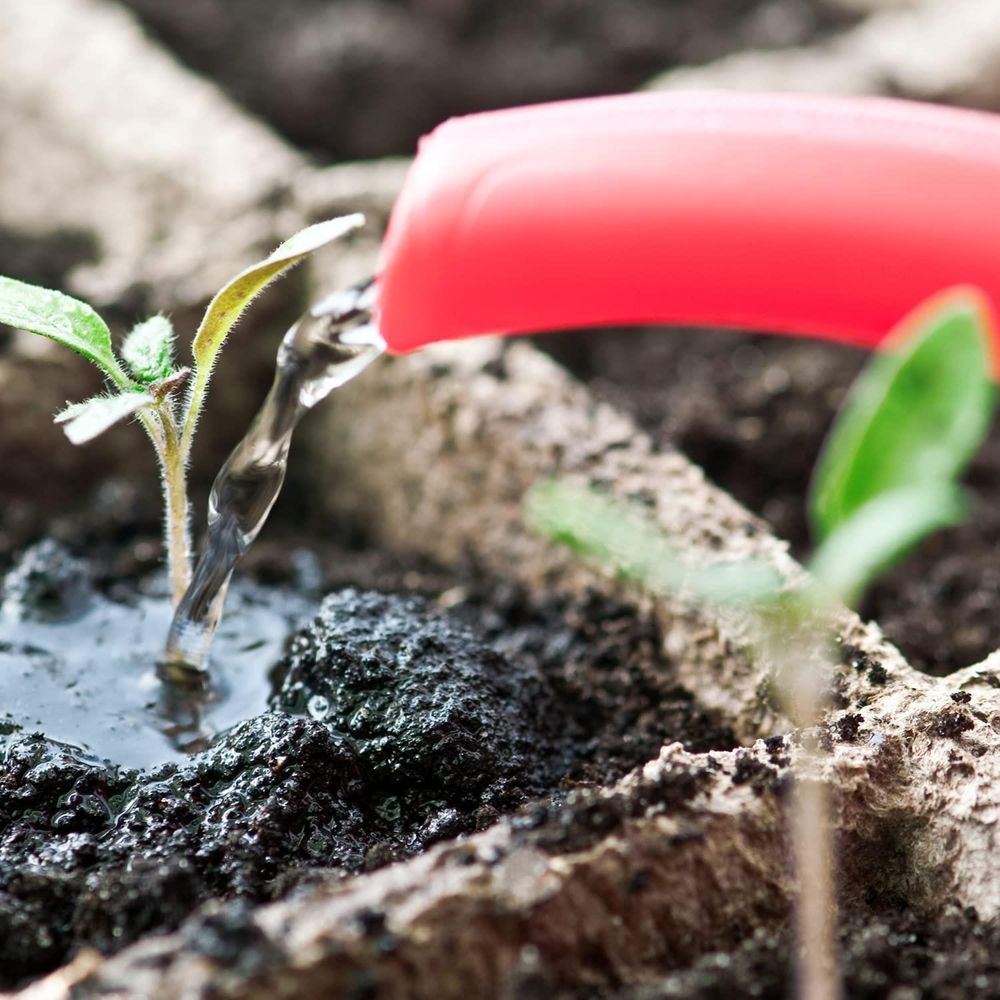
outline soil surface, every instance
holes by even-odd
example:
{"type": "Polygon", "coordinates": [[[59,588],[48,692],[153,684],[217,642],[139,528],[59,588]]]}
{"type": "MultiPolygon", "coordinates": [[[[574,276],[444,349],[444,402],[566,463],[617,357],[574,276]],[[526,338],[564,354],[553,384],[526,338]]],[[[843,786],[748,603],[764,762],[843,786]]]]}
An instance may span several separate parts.
{"type": "MultiPolygon", "coordinates": [[[[484,827],[519,806],[543,816],[594,786],[606,784],[655,755],[662,743],[679,740],[694,751],[734,746],[732,733],[714,723],[673,681],[654,626],[630,609],[594,595],[531,599],[511,588],[468,573],[461,585],[428,567],[402,567],[371,553],[354,558],[343,550],[326,553],[353,583],[383,590],[337,589],[295,635],[276,669],[271,709],[232,728],[201,753],[136,772],[66,742],[56,742],[7,715],[0,737],[0,986],[14,986],[61,963],[86,944],[111,953],[149,932],[173,929],[199,905],[210,899],[235,900],[238,907],[274,899],[316,880],[345,878],[418,852],[439,840],[484,827]]],[[[6,576],[4,614],[33,619],[35,643],[73,644],[73,623],[90,589],[79,562],[56,543],[34,547],[6,576]]],[[[266,550],[256,554],[256,576],[309,589],[323,576],[320,563],[302,558],[269,559],[266,550]]],[[[133,543],[131,567],[115,562],[115,578],[99,545],[96,519],[92,578],[111,591],[127,586],[122,577],[147,567],[154,540],[133,543]]],[[[41,673],[39,644],[22,653],[41,673]]]]}
{"type": "Polygon", "coordinates": [[[807,0],[617,0],[422,0],[402,4],[391,0],[286,0],[278,5],[268,0],[202,0],[180,4],[167,0],[122,0],[190,66],[217,79],[228,92],[300,146],[342,159],[412,153],[418,137],[451,115],[518,104],[631,90],[672,65],[702,62],[742,48],[796,45],[853,21],[845,6],[807,0]]]}
{"type": "MultiPolygon", "coordinates": [[[[676,446],[704,469],[711,479],[768,521],[801,557],[809,552],[806,502],[812,468],[840,402],[864,363],[865,355],[856,349],[832,344],[726,331],[655,330],[590,331],[537,338],[537,343],[553,353],[600,394],[626,410],[661,444],[676,446]]],[[[1000,619],[994,614],[995,595],[1000,587],[1000,565],[996,557],[1000,534],[1000,435],[996,430],[981,450],[968,475],[973,510],[966,524],[935,534],[875,586],[860,609],[864,617],[875,619],[914,666],[933,674],[945,674],[980,661],[1000,645],[1000,619]]]]}
{"type": "MultiPolygon", "coordinates": [[[[852,918],[841,927],[840,938],[844,978],[843,993],[852,1000],[878,1000],[882,998],[932,1000],[963,1000],[995,996],[1000,976],[1000,925],[981,923],[973,912],[953,916],[935,927],[928,927],[910,913],[903,910],[874,918],[852,918]]],[[[647,987],[609,994],[619,1000],[774,1000],[795,995],[792,935],[787,930],[777,934],[754,932],[732,952],[707,954],[692,967],[647,987]]]]}

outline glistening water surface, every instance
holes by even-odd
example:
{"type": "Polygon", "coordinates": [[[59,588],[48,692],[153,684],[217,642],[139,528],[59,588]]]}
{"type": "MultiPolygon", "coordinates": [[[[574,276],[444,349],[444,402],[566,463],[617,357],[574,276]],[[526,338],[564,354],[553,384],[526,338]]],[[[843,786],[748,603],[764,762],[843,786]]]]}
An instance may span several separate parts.
{"type": "Polygon", "coordinates": [[[185,695],[183,689],[162,682],[157,674],[157,663],[171,618],[168,596],[145,596],[130,604],[117,603],[90,593],[72,616],[47,621],[7,605],[0,616],[0,752],[11,733],[39,731],[49,738],[77,748],[81,754],[131,768],[148,769],[169,760],[185,761],[189,749],[199,749],[209,737],[264,711],[271,691],[270,670],[281,658],[286,638],[309,612],[307,599],[293,592],[259,588],[243,583],[233,588],[225,621],[218,631],[212,657],[212,688],[208,693],[194,692],[188,704],[178,703],[185,695]]]}

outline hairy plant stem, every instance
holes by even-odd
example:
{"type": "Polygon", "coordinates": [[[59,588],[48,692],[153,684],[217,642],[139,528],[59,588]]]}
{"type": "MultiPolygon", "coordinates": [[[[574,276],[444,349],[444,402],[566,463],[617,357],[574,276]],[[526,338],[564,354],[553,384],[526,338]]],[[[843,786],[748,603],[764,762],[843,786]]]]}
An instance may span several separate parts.
{"type": "Polygon", "coordinates": [[[164,537],[173,607],[178,605],[189,583],[191,574],[191,550],[185,460],[181,451],[175,418],[169,401],[163,400],[154,408],[138,412],[138,418],[153,445],[161,471],[164,503],[164,537]]]}
{"type": "Polygon", "coordinates": [[[158,407],[164,432],[164,445],[161,457],[163,476],[165,511],[165,539],[167,550],[172,599],[174,607],[179,604],[191,580],[191,545],[186,474],[186,455],[181,443],[173,411],[167,400],[158,407]]]}
{"type": "Polygon", "coordinates": [[[193,438],[201,412],[211,374],[210,370],[198,364],[195,369],[193,382],[187,396],[184,408],[185,416],[179,446],[183,461],[186,465],[190,454],[193,438]]]}

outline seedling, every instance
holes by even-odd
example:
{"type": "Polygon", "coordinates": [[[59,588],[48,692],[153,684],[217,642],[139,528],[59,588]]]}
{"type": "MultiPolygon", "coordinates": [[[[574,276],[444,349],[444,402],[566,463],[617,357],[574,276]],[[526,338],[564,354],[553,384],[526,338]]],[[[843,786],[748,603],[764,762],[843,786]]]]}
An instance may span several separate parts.
{"type": "MultiPolygon", "coordinates": [[[[935,298],[904,320],[887,343],[888,351],[875,356],[852,389],[824,445],[811,487],[810,516],[819,544],[808,564],[813,585],[790,593],[771,566],[745,562],[693,568],[651,519],[605,496],[563,480],[540,484],[527,498],[528,521],[545,534],[654,592],[683,594],[702,603],[735,602],[755,607],[760,612],[766,646],[793,720],[804,729],[819,724],[827,675],[808,666],[823,661],[825,614],[836,598],[853,605],[884,569],[901,558],[929,533],[961,521],[968,502],[958,480],[988,431],[996,406],[996,336],[985,301],[974,290],[956,289],[935,298]]],[[[820,781],[798,782],[791,817],[800,881],[798,915],[801,995],[808,1000],[832,1000],[839,996],[834,945],[832,854],[827,795],[820,781]]]]}
{"type": "MultiPolygon", "coordinates": [[[[819,543],[808,565],[816,585],[808,594],[810,605],[825,604],[834,596],[853,606],[878,575],[901,558],[931,532],[961,521],[968,503],[958,480],[988,431],[996,405],[994,334],[988,308],[980,295],[971,289],[955,289],[931,300],[901,322],[882,352],[875,355],[855,384],[827,438],[814,473],[808,510],[819,543]]],[[[602,494],[562,479],[538,484],[526,498],[528,521],[543,533],[655,592],[684,592],[696,601],[769,604],[784,592],[776,571],[767,565],[742,562],[695,568],[646,516],[602,494]]]]}
{"type": "Polygon", "coordinates": [[[361,215],[352,215],[314,224],[292,236],[266,258],[235,275],[211,300],[191,344],[192,364],[184,367],[175,360],[175,335],[169,318],[158,314],[138,324],[125,337],[116,355],[108,326],[90,306],[68,295],[0,276],[0,323],[47,337],[81,354],[99,369],[107,382],[107,391],[68,406],[54,417],[73,444],[85,444],[124,419],[133,417],[142,425],[156,452],[162,480],[165,514],[164,529],[173,604],[178,604],[191,579],[191,552],[187,474],[194,435],[203,409],[215,362],[232,328],[257,294],[276,278],[320,248],[364,223],[361,215]]]}

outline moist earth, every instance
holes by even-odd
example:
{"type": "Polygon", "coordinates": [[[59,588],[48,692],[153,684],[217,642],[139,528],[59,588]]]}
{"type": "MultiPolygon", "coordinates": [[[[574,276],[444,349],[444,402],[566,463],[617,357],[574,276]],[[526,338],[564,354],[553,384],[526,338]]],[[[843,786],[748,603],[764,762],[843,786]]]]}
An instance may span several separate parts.
{"type": "MultiPolygon", "coordinates": [[[[272,711],[240,723],[185,763],[170,762],[139,773],[8,723],[0,739],[0,982],[8,988],[55,967],[85,945],[111,953],[147,933],[170,930],[207,900],[234,900],[231,916],[311,882],[349,877],[421,851],[435,841],[485,827],[512,809],[526,809],[532,829],[551,815],[561,835],[584,822],[573,819],[587,793],[653,756],[663,743],[681,739],[692,751],[732,747],[735,741],[672,682],[655,627],[629,608],[594,595],[532,599],[508,586],[470,578],[468,585],[445,592],[446,611],[426,597],[345,587],[327,596],[314,617],[291,638],[286,656],[276,667],[272,711]]],[[[5,612],[55,620],[66,630],[81,586],[77,562],[51,540],[33,548],[6,577],[5,612]]],[[[432,589],[433,577],[411,568],[394,582],[432,589]]],[[[388,581],[391,568],[359,560],[359,575],[388,581]]]]}
{"type": "MultiPolygon", "coordinates": [[[[875,917],[847,916],[840,930],[843,994],[853,1000],[910,1000],[965,1000],[995,996],[1000,978],[1000,924],[981,922],[973,911],[954,914],[933,927],[904,910],[875,917]]],[[[618,1000],[768,1000],[795,996],[793,934],[787,929],[775,933],[760,931],[751,934],[732,952],[715,952],[702,957],[691,967],[644,987],[606,994],[618,1000]]]]}

